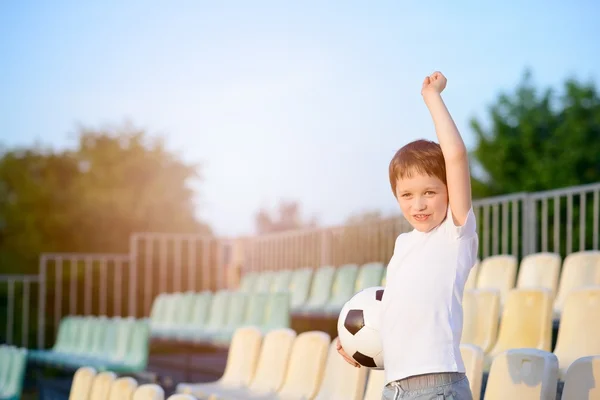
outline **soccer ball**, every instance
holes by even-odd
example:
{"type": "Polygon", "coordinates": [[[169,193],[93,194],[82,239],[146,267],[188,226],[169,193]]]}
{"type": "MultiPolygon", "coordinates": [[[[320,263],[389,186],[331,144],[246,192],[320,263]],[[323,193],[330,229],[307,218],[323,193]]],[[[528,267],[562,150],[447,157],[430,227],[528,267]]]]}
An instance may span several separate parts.
{"type": "Polygon", "coordinates": [[[341,311],[339,316],[337,325],[338,335],[342,347],[346,353],[361,365],[373,369],[380,370],[384,368],[382,345],[380,335],[380,319],[382,307],[382,299],[384,292],[384,287],[369,287],[355,294],[351,299],[346,302],[341,311]]]}

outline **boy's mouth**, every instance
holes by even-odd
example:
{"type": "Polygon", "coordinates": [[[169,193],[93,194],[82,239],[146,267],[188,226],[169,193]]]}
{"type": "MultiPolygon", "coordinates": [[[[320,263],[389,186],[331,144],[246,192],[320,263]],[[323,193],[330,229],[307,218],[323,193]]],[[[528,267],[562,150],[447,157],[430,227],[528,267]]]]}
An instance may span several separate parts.
{"type": "Polygon", "coordinates": [[[425,221],[429,218],[430,214],[416,214],[412,216],[416,221],[420,222],[424,222],[425,221]]]}

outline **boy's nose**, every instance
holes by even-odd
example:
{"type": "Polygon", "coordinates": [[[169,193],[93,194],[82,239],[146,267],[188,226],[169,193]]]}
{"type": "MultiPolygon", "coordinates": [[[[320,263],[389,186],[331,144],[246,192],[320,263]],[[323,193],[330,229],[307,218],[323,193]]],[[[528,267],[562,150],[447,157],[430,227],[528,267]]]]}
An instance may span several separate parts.
{"type": "Polygon", "coordinates": [[[417,198],[414,205],[417,210],[424,210],[426,207],[426,203],[423,199],[419,198],[417,198]]]}

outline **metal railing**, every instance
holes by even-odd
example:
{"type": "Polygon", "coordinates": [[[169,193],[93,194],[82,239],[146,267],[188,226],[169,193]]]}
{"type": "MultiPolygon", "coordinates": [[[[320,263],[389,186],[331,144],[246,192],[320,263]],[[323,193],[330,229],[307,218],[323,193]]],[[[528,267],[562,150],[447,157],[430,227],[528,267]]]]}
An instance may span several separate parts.
{"type": "Polygon", "coordinates": [[[31,308],[32,286],[39,284],[39,277],[35,275],[0,275],[0,286],[6,286],[6,300],[5,309],[6,313],[5,324],[5,335],[4,342],[10,345],[18,345],[22,347],[28,347],[29,343],[29,339],[30,325],[33,323],[30,312],[31,308]],[[20,341],[15,341],[15,329],[20,328],[20,341]],[[20,309],[20,326],[15,323],[16,317],[20,309]],[[20,288],[20,295],[17,293],[20,288]]]}

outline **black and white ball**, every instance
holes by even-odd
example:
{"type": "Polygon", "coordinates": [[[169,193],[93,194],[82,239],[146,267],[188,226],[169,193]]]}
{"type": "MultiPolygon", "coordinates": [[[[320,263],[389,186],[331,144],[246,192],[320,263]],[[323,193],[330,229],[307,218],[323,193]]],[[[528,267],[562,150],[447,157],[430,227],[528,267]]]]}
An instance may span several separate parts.
{"type": "Polygon", "coordinates": [[[384,292],[384,287],[369,287],[357,293],[349,300],[345,304],[340,313],[337,326],[338,334],[342,347],[346,353],[364,367],[380,370],[384,368],[382,346],[380,334],[380,322],[382,307],[382,300],[384,292]]]}

